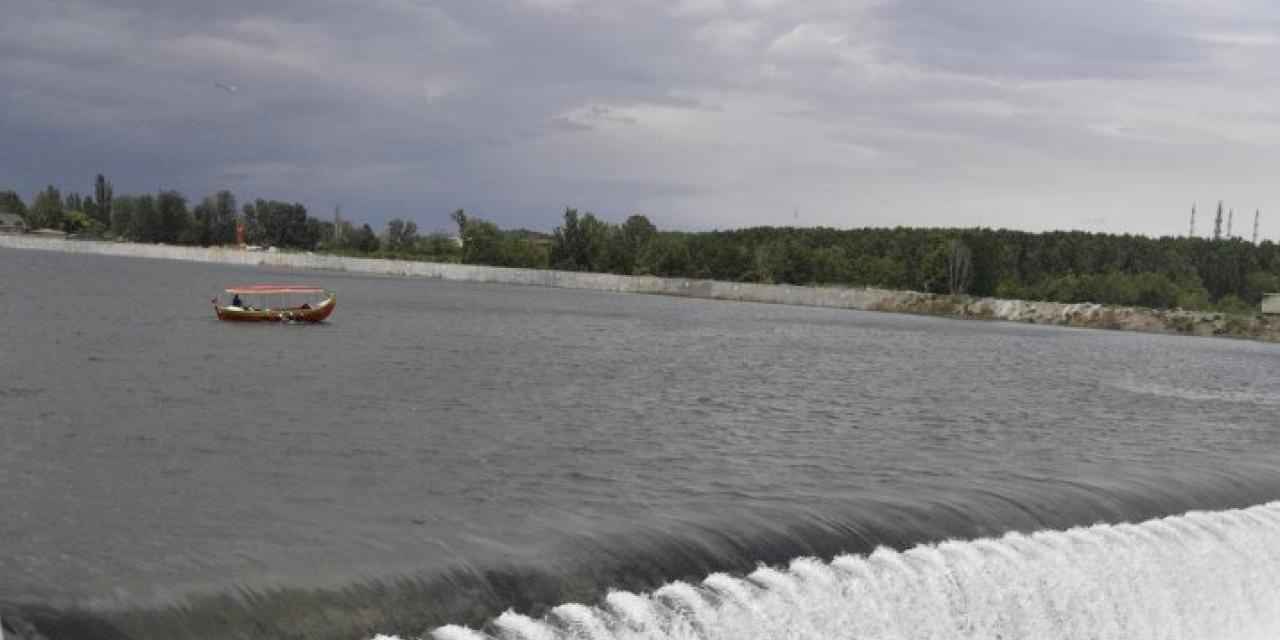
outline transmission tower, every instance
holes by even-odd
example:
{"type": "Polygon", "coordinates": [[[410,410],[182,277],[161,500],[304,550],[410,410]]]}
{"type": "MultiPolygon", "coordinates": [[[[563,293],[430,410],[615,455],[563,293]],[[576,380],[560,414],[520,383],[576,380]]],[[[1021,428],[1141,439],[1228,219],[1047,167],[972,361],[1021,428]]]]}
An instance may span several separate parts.
{"type": "Polygon", "coordinates": [[[1260,214],[1260,210],[1255,210],[1255,218],[1253,232],[1253,244],[1258,244],[1259,238],[1259,230],[1260,214]]]}
{"type": "Polygon", "coordinates": [[[1233,227],[1234,209],[1229,210],[1227,226],[1227,233],[1226,235],[1228,239],[1233,238],[1233,227]]]}
{"type": "Polygon", "coordinates": [[[1222,236],[1223,210],[1222,203],[1220,200],[1216,213],[1214,227],[1213,239],[1216,241],[1221,240],[1222,236]]]}
{"type": "Polygon", "coordinates": [[[1196,208],[1194,204],[1191,210],[1190,218],[1189,233],[1189,237],[1195,237],[1196,208]]]}

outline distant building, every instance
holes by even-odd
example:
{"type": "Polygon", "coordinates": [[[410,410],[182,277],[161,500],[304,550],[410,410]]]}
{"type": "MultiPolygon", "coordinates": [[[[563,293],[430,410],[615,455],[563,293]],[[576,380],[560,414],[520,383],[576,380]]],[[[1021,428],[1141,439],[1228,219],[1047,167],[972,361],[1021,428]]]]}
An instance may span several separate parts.
{"type": "Polygon", "coordinates": [[[1280,315],[1280,293],[1269,293],[1264,295],[1261,307],[1261,311],[1265,314],[1280,315]]]}
{"type": "Polygon", "coordinates": [[[25,221],[21,216],[12,213],[0,212],[0,233],[25,233],[27,229],[25,221]]]}

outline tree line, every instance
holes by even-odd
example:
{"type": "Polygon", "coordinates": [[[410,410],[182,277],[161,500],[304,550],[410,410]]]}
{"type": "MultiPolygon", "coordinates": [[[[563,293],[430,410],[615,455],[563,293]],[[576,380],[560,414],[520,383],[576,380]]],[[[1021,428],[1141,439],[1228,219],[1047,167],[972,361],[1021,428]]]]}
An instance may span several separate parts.
{"type": "Polygon", "coordinates": [[[1031,233],[1000,229],[827,229],[761,228],[703,234],[687,234],[668,238],[675,261],[667,270],[718,279],[879,287],[933,292],[1074,303],[1083,302],[1168,308],[1243,310],[1255,306],[1265,292],[1280,290],[1280,248],[1269,242],[1255,245],[1237,239],[1223,240],[1177,237],[1156,238],[1076,232],[1031,233]]]}
{"type": "Polygon", "coordinates": [[[20,214],[31,229],[52,229],[85,237],[107,238],[138,242],[214,246],[235,244],[238,240],[238,230],[242,227],[246,244],[311,251],[320,250],[376,256],[387,246],[400,250],[417,241],[416,230],[389,239],[380,236],[367,224],[357,226],[336,212],[333,220],[323,220],[310,216],[304,205],[284,201],[257,199],[240,205],[232,192],[224,190],[211,194],[194,203],[178,191],[162,190],[156,193],[116,195],[112,183],[100,174],[96,177],[93,194],[63,193],[52,184],[34,195],[29,207],[14,190],[0,191],[0,210],[20,214]]]}
{"type": "Polygon", "coordinates": [[[1038,233],[982,228],[866,228],[858,229],[761,227],[705,232],[662,231],[640,214],[616,224],[569,207],[552,233],[504,228],[459,209],[449,216],[458,233],[420,233],[415,221],[392,219],[380,234],[367,225],[351,223],[336,210],[331,220],[312,218],[302,204],[260,199],[238,206],[234,194],[221,190],[192,205],[178,192],[115,196],[110,182],[98,175],[92,195],[62,194],[51,186],[37,194],[28,208],[14,191],[0,192],[0,209],[22,214],[32,226],[134,241],[202,245],[232,244],[241,225],[249,244],[342,254],[489,265],[801,285],[864,286],[1005,298],[1243,312],[1253,311],[1265,292],[1280,292],[1280,246],[1270,241],[1255,244],[1236,238],[1152,237],[1063,231],[1038,233]]]}
{"type": "Polygon", "coordinates": [[[706,232],[661,231],[643,215],[633,215],[618,224],[569,208],[551,235],[524,230],[506,230],[459,210],[452,214],[461,242],[456,253],[448,253],[452,245],[432,249],[401,237],[414,237],[414,223],[391,220],[386,238],[396,255],[476,264],[779,284],[872,287],[1005,298],[1250,313],[1255,310],[1264,293],[1280,291],[1280,246],[1268,240],[1255,244],[1236,238],[1152,237],[1067,231],[1037,233],[985,228],[867,228],[857,229],[762,227],[706,232]]]}

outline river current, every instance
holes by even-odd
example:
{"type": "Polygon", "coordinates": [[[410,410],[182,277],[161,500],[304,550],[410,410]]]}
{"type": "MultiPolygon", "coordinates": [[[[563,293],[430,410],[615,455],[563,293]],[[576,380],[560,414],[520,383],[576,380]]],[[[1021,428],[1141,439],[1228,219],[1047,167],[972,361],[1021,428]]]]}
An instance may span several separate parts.
{"type": "Polygon", "coordinates": [[[19,611],[88,611],[110,616],[238,590],[307,589],[339,601],[351,586],[412,575],[421,585],[448,577],[450,603],[396,604],[404,619],[371,622],[367,631],[450,638],[939,638],[962,637],[1271,638],[1280,634],[1280,477],[1280,347],[1268,344],[633,295],[315,273],[0,249],[0,605],[19,611]],[[338,291],[338,311],[322,326],[248,326],[217,322],[208,301],[226,285],[260,281],[320,284],[338,291]]]}

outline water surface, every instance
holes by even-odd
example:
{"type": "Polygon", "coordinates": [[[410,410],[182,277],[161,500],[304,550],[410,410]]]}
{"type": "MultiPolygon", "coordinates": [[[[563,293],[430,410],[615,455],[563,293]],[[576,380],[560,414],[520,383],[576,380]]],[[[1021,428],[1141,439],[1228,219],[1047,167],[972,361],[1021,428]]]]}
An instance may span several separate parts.
{"type": "Polygon", "coordinates": [[[721,556],[769,561],[955,538],[964,539],[1254,505],[1279,498],[1280,349],[1268,344],[591,292],[342,275],[0,249],[0,576],[0,601],[127,608],[235,586],[340,586],[362,578],[506,564],[555,568],[579,560],[666,554],[684,540],[716,566],[721,556]],[[208,302],[224,285],[255,281],[320,283],[338,291],[338,311],[318,327],[217,323],[208,302]]]}

